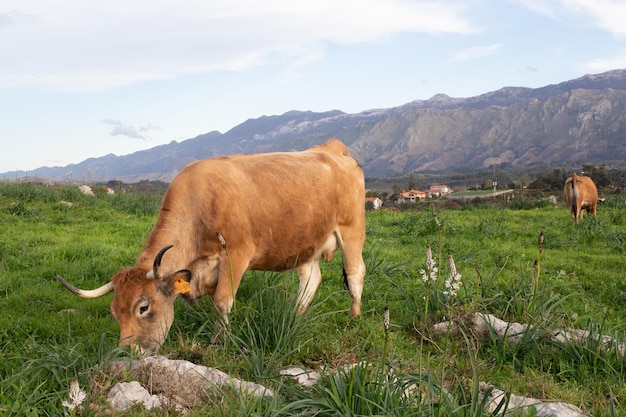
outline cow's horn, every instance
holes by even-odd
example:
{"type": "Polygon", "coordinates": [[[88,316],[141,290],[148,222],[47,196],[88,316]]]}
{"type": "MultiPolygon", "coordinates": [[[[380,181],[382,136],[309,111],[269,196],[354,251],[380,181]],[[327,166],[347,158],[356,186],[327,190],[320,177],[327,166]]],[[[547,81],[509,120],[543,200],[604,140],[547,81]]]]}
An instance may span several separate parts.
{"type": "Polygon", "coordinates": [[[157,279],[161,279],[161,278],[158,272],[158,268],[160,267],[161,261],[163,256],[166,251],[173,247],[173,245],[168,245],[161,249],[156,256],[154,260],[153,267],[152,275],[151,278],[157,279]]]}
{"type": "Polygon", "coordinates": [[[96,289],[90,290],[83,290],[75,287],[70,284],[66,281],[59,275],[55,276],[59,282],[65,286],[68,290],[77,295],[83,298],[97,298],[107,294],[113,291],[112,281],[108,283],[96,289]]]}

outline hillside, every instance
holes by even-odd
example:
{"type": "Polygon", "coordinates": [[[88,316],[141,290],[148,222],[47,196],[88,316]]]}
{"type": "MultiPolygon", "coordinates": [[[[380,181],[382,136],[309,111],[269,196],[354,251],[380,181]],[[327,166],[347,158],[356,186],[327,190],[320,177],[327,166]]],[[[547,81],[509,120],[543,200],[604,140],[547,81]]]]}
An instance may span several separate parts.
{"type": "Polygon", "coordinates": [[[129,182],[145,179],[159,179],[168,181],[188,163],[194,160],[234,153],[248,153],[299,150],[321,143],[332,137],[338,137],[346,143],[363,166],[367,176],[382,176],[412,172],[442,172],[489,167],[494,165],[516,167],[543,165],[547,167],[586,163],[618,165],[626,164],[626,70],[614,70],[536,89],[517,87],[507,87],[470,98],[454,98],[439,94],[427,100],[418,100],[394,108],[369,110],[354,115],[335,110],[321,113],[293,111],[277,116],[266,116],[248,120],[225,133],[211,132],[180,142],[176,141],[125,156],[107,155],[64,167],[44,167],[28,172],[31,177],[38,176],[65,180],[70,172],[74,179],[84,178],[93,181],[118,179],[129,182]]]}

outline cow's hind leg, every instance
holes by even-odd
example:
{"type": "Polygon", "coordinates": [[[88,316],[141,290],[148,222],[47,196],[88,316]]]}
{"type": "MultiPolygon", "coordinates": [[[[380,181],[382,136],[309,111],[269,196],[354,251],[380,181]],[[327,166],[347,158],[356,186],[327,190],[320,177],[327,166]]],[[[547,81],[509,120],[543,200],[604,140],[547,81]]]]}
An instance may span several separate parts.
{"type": "Polygon", "coordinates": [[[594,203],[593,205],[590,205],[587,209],[588,214],[592,214],[590,215],[596,216],[597,211],[597,207],[594,203]]]}
{"type": "Polygon", "coordinates": [[[364,284],[365,266],[361,258],[359,258],[360,262],[351,263],[351,267],[346,266],[345,256],[344,259],[344,279],[347,284],[351,297],[351,308],[350,313],[351,317],[357,316],[361,314],[361,298],[364,284]]]}
{"type": "Polygon", "coordinates": [[[300,279],[299,292],[297,300],[298,308],[298,313],[300,314],[306,311],[312,300],[322,279],[322,277],[319,263],[319,259],[314,259],[304,264],[300,265],[297,269],[300,279]]]}
{"type": "Polygon", "coordinates": [[[366,271],[365,265],[362,256],[362,252],[364,240],[364,233],[348,231],[341,235],[339,240],[343,256],[344,280],[348,287],[351,297],[351,308],[350,315],[353,317],[361,314],[361,299],[364,283],[364,278],[366,271]]]}
{"type": "Polygon", "coordinates": [[[577,222],[583,217],[582,209],[576,205],[576,203],[575,202],[573,206],[572,204],[572,216],[576,223],[577,222]]]}

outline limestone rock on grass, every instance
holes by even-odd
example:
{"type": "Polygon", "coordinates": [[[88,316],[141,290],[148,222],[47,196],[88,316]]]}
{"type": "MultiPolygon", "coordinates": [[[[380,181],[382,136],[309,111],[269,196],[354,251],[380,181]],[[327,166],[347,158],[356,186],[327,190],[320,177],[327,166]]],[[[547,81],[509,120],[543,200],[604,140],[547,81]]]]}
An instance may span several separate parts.
{"type": "MultiPolygon", "coordinates": [[[[247,395],[258,396],[273,396],[274,392],[270,389],[259,384],[240,380],[214,368],[199,365],[183,360],[173,360],[160,356],[150,356],[140,360],[130,361],[118,361],[111,364],[110,369],[118,374],[128,370],[133,378],[137,378],[143,386],[150,387],[151,391],[159,393],[161,398],[166,398],[183,407],[192,407],[203,402],[206,398],[208,392],[215,389],[233,389],[247,395]]],[[[146,394],[138,394],[140,399],[146,394]]]]}

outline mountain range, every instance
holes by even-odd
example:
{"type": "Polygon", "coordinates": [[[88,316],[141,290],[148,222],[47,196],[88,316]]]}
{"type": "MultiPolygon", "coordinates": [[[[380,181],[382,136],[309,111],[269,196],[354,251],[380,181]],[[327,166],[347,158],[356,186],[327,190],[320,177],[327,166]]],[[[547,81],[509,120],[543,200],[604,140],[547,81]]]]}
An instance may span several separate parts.
{"type": "Polygon", "coordinates": [[[364,169],[366,176],[373,177],[425,172],[447,172],[465,169],[480,169],[494,166],[520,168],[540,165],[548,167],[587,163],[626,166],[626,69],[618,69],[539,88],[507,87],[470,98],[454,98],[440,93],[427,100],[418,100],[393,108],[372,110],[351,114],[336,110],[324,112],[292,111],[279,115],[249,119],[225,133],[213,131],[180,142],[176,141],[123,156],[110,154],[63,167],[42,167],[28,172],[28,176],[62,180],[71,178],[99,182],[115,179],[127,182],[135,182],[143,179],[169,181],[187,164],[195,160],[231,154],[300,150],[323,143],[331,137],[337,137],[347,144],[364,169]]]}

